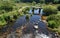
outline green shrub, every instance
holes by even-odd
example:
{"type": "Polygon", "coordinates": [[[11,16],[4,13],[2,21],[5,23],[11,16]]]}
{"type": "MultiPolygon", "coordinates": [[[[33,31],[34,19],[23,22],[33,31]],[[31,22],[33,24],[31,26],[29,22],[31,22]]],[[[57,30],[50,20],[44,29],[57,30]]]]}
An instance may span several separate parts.
{"type": "Polygon", "coordinates": [[[5,10],[0,10],[0,14],[6,13],[5,10]]]}
{"type": "Polygon", "coordinates": [[[3,17],[0,17],[0,26],[6,25],[7,24],[3,17]]]}
{"type": "Polygon", "coordinates": [[[60,4],[57,8],[60,12],[60,4]]]}
{"type": "Polygon", "coordinates": [[[26,14],[28,14],[29,10],[29,8],[27,6],[24,10],[23,8],[23,13],[26,14]]]}
{"type": "Polygon", "coordinates": [[[51,28],[56,28],[60,26],[60,15],[51,15],[47,18],[48,26],[51,28]]]}
{"type": "Polygon", "coordinates": [[[58,21],[60,21],[59,18],[60,20],[60,15],[50,15],[49,17],[48,15],[47,21],[53,20],[58,21]]]}
{"type": "Polygon", "coordinates": [[[8,6],[4,5],[0,7],[1,10],[10,11],[12,11],[13,7],[11,6],[10,6],[6,5],[8,6]]]}
{"type": "Polygon", "coordinates": [[[47,16],[53,14],[57,14],[57,10],[58,12],[57,8],[51,5],[49,5],[44,7],[43,6],[43,10],[44,12],[47,16]]]}
{"type": "Polygon", "coordinates": [[[52,28],[56,28],[57,26],[55,21],[48,21],[48,27],[52,28]]]}
{"type": "Polygon", "coordinates": [[[7,21],[10,21],[10,16],[7,16],[3,18],[7,21]]]}
{"type": "Polygon", "coordinates": [[[16,19],[17,19],[17,15],[13,15],[13,18],[16,19]]]}
{"type": "Polygon", "coordinates": [[[0,6],[0,10],[4,10],[8,12],[13,10],[13,6],[15,6],[10,2],[2,2],[0,6]]]}

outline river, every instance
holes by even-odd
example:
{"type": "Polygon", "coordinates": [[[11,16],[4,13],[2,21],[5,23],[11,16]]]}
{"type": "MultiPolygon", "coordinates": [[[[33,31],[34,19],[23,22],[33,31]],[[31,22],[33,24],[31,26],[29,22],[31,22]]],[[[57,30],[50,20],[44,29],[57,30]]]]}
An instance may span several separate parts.
{"type": "MultiPolygon", "coordinates": [[[[51,33],[47,30],[46,23],[45,24],[42,20],[41,22],[41,15],[32,15],[28,21],[27,21],[25,17],[27,16],[25,15],[23,16],[18,18],[12,27],[11,26],[12,30],[11,33],[6,37],[8,38],[52,38],[52,34],[49,34],[51,33]],[[15,34],[16,29],[20,28],[21,26],[25,26],[23,25],[27,25],[27,31],[25,32],[28,32],[24,34],[23,33],[21,37],[19,37],[21,36],[17,37],[15,34]],[[39,23],[37,24],[39,28],[38,32],[39,30],[39,33],[34,34],[35,30],[34,32],[33,27],[35,23],[39,23]],[[29,32],[29,34],[28,31],[31,31],[32,33],[29,32]]],[[[30,11],[31,11],[31,10],[30,9],[30,11]]],[[[41,14],[42,14],[42,13],[41,12],[41,14]]]]}

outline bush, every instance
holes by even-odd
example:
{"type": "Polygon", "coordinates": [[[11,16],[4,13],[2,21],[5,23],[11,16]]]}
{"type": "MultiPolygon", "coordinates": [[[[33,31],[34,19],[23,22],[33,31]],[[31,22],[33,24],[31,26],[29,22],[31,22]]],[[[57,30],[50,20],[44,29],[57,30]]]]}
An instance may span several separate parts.
{"type": "Polygon", "coordinates": [[[8,2],[2,2],[0,6],[0,10],[4,10],[8,12],[13,10],[13,6],[12,3],[8,2]]]}
{"type": "Polygon", "coordinates": [[[28,14],[30,8],[26,7],[26,8],[22,10],[24,11],[21,11],[25,14],[28,14]]]}
{"type": "Polygon", "coordinates": [[[13,18],[16,19],[17,19],[17,15],[13,15],[13,18]]]}
{"type": "Polygon", "coordinates": [[[60,26],[60,15],[52,15],[47,18],[48,26],[51,28],[56,28],[60,26]]]}
{"type": "Polygon", "coordinates": [[[57,8],[60,12],[60,4],[57,8]]]}
{"type": "Polygon", "coordinates": [[[10,11],[12,11],[13,7],[11,6],[10,6],[6,5],[8,6],[4,5],[0,7],[1,10],[10,11]]]}
{"type": "Polygon", "coordinates": [[[3,18],[7,21],[10,21],[10,16],[7,16],[3,18]]]}
{"type": "Polygon", "coordinates": [[[52,28],[56,28],[57,26],[55,21],[49,21],[48,23],[48,27],[52,28]]]}
{"type": "Polygon", "coordinates": [[[0,17],[0,26],[2,26],[7,24],[5,20],[4,21],[3,17],[0,17]]]}
{"type": "Polygon", "coordinates": [[[0,14],[6,13],[5,10],[0,10],[0,14]]]}
{"type": "Polygon", "coordinates": [[[46,15],[47,16],[53,14],[57,14],[57,10],[58,12],[57,8],[51,5],[49,5],[44,7],[43,6],[43,10],[46,15]]]}

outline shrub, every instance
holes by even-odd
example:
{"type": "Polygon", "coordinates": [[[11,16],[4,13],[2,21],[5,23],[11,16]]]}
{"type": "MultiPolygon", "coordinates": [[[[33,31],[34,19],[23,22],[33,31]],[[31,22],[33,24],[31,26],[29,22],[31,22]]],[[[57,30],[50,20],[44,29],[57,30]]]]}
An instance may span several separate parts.
{"type": "Polygon", "coordinates": [[[0,7],[1,10],[10,11],[12,11],[13,7],[11,6],[10,6],[6,5],[8,6],[4,5],[0,7]]]}
{"type": "Polygon", "coordinates": [[[55,21],[48,21],[48,27],[52,28],[56,28],[57,26],[55,21]]]}
{"type": "Polygon", "coordinates": [[[60,26],[60,15],[52,15],[47,18],[48,26],[51,28],[56,28],[60,26]]]}
{"type": "Polygon", "coordinates": [[[17,15],[13,15],[13,18],[16,19],[17,19],[17,15]]]}
{"type": "Polygon", "coordinates": [[[2,4],[1,2],[0,9],[0,10],[4,10],[8,12],[13,10],[13,6],[12,3],[7,2],[3,2],[2,4]]]}
{"type": "Polygon", "coordinates": [[[60,12],[60,4],[57,8],[60,12]]]}
{"type": "Polygon", "coordinates": [[[57,8],[51,5],[49,5],[44,7],[43,6],[43,10],[44,12],[47,16],[53,14],[57,14],[57,10],[58,12],[57,8]]]}
{"type": "Polygon", "coordinates": [[[0,10],[0,14],[6,13],[5,12],[5,10],[0,10]]]}
{"type": "Polygon", "coordinates": [[[23,9],[23,13],[26,14],[28,14],[30,8],[26,7],[27,8],[23,9]]]}
{"type": "Polygon", "coordinates": [[[0,17],[0,26],[2,26],[6,24],[6,22],[3,17],[0,17]]]}

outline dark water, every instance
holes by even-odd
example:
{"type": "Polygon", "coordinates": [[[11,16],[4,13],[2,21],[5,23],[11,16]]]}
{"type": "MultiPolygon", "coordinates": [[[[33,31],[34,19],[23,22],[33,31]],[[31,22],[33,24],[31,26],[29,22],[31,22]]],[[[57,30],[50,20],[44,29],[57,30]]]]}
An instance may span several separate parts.
{"type": "Polygon", "coordinates": [[[18,27],[21,27],[22,25],[25,25],[26,23],[31,23],[28,25],[30,27],[30,29],[32,29],[31,26],[34,25],[34,23],[38,23],[39,29],[45,34],[48,34],[48,32],[46,28],[46,24],[43,22],[42,21],[39,21],[40,17],[39,15],[34,15],[30,17],[29,21],[27,22],[27,20],[25,19],[25,16],[23,16],[18,19],[17,20],[15,23],[12,27],[14,31],[15,31],[18,27]],[[39,21],[39,22],[38,21],[39,21]],[[29,25],[30,25],[30,26],[29,25]]]}
{"type": "MultiPolygon", "coordinates": [[[[39,33],[35,36],[35,38],[41,38],[42,37],[42,38],[47,38],[48,37],[49,38],[48,34],[49,34],[47,29],[46,29],[46,24],[38,19],[40,19],[40,16],[39,15],[34,15],[30,17],[29,21],[27,22],[27,20],[25,19],[25,16],[23,16],[18,19],[17,20],[15,23],[12,28],[13,28],[13,31],[15,31],[17,28],[20,27],[24,25],[27,24],[27,30],[29,30],[33,32],[33,25],[34,25],[34,23],[38,23],[38,26],[39,26],[39,32],[40,32],[40,34],[39,33]],[[38,22],[38,21],[40,21],[38,22]],[[27,23],[28,23],[28,24],[27,23]],[[42,34],[41,34],[42,33],[42,34]]],[[[23,38],[32,38],[30,37],[32,34],[26,34],[24,36],[22,36],[23,38]]],[[[27,31],[28,32],[28,31],[27,31]]],[[[13,36],[14,36],[14,35],[13,36]]]]}

